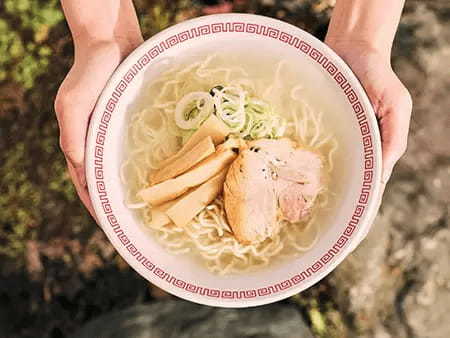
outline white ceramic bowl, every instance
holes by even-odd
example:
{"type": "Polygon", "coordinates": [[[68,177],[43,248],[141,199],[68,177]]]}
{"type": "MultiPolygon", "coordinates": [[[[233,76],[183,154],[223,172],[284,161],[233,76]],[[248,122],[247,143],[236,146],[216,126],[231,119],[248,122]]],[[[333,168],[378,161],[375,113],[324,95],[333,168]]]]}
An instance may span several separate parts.
{"type": "Polygon", "coordinates": [[[170,293],[193,302],[216,306],[231,307],[245,307],[265,304],[282,299],[302,291],[320,280],[336,267],[356,246],[366,234],[378,210],[380,190],[381,152],[380,139],[376,120],[370,103],[362,87],[347,65],[329,48],[311,35],[292,25],[266,17],[243,14],[227,14],[202,17],[184,22],[167,29],[148,40],[133,52],[120,66],[109,81],[99,99],[91,120],[88,136],[86,160],[87,180],[93,204],[101,226],[111,242],[125,260],[146,279],[170,293]],[[312,93],[311,104],[320,106],[326,113],[325,117],[334,125],[334,130],[340,142],[340,152],[335,164],[340,178],[332,182],[338,191],[336,205],[323,221],[329,224],[316,245],[302,256],[257,272],[242,275],[220,276],[211,273],[188,256],[175,256],[170,254],[149,235],[132,213],[123,204],[125,188],[120,181],[119,170],[124,154],[124,133],[130,109],[144,85],[158,74],[158,63],[169,57],[179,59],[188,52],[201,48],[214,50],[218,43],[232,45],[243,50],[259,50],[263,53],[273,53],[293,59],[304,72],[305,87],[312,93]]]}

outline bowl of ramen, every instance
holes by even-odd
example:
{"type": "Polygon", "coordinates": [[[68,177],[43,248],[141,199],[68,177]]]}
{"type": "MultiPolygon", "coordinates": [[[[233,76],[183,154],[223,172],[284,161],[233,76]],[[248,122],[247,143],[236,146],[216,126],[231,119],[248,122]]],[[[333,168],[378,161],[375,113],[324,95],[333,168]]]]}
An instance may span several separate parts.
{"type": "Polygon", "coordinates": [[[167,29],[148,40],[130,55],[116,70],[99,99],[91,120],[86,151],[86,164],[88,187],[100,225],[121,256],[143,277],[168,292],[188,300],[213,306],[240,307],[260,305],[286,298],[311,286],[332,271],[356,246],[368,231],[378,209],[380,190],[381,153],[379,132],[371,105],[360,83],[342,60],[324,44],[299,28],[274,19],[247,14],[226,14],[202,17],[184,22],[167,29]]]}

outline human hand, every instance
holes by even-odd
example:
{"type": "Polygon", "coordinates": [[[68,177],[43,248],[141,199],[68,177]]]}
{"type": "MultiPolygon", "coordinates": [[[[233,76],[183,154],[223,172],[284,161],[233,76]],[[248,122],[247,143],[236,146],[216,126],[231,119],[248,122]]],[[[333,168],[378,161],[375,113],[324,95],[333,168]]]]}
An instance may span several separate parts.
{"type": "Polygon", "coordinates": [[[66,158],[69,173],[80,198],[93,217],[95,218],[94,212],[87,188],[84,163],[86,135],[91,114],[98,98],[107,81],[120,62],[143,40],[140,36],[134,39],[126,39],[116,38],[109,40],[96,41],[91,39],[77,39],[75,45],[75,56],[73,65],[59,89],[55,102],[55,109],[60,130],[60,146],[66,158]]]}
{"type": "Polygon", "coordinates": [[[91,114],[102,90],[113,72],[122,60],[139,45],[143,42],[138,20],[132,0],[113,1],[109,2],[85,0],[60,0],[73,38],[75,52],[73,65],[58,91],[55,101],[55,109],[60,130],[60,146],[65,155],[70,175],[80,198],[91,214],[96,219],[90,199],[86,183],[84,162],[85,152],[85,140],[91,114]]]}
{"type": "Polygon", "coordinates": [[[350,41],[336,41],[328,38],[326,42],[335,52],[343,58],[357,76],[366,91],[374,109],[380,128],[382,143],[383,171],[382,176],[382,183],[386,184],[390,177],[394,166],[406,150],[409,126],[412,108],[412,99],[407,89],[401,82],[392,69],[389,59],[389,55],[382,51],[375,49],[371,46],[362,42],[350,41]]]}

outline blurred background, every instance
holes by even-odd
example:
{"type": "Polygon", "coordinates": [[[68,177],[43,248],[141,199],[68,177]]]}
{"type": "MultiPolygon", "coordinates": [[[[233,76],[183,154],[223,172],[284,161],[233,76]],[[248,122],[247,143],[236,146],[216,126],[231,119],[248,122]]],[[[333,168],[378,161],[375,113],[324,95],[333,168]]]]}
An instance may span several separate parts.
{"type": "MultiPolygon", "coordinates": [[[[329,276],[307,291],[279,303],[251,310],[221,310],[182,302],[151,285],[131,269],[118,255],[81,205],[70,182],[58,144],[58,130],[52,103],[58,87],[72,63],[73,45],[58,0],[1,0],[0,5],[0,337],[67,337],[88,322],[103,315],[135,305],[146,304],[153,317],[145,324],[151,326],[155,337],[403,337],[450,338],[448,315],[450,308],[450,241],[449,218],[450,192],[450,2],[446,0],[407,0],[393,51],[393,66],[413,95],[414,109],[408,151],[396,168],[386,192],[380,214],[369,236],[357,250],[329,276]],[[166,314],[158,320],[156,314],[166,314]]],[[[333,6],[334,0],[237,0],[233,2],[182,0],[135,1],[145,39],[176,22],[213,12],[230,11],[255,13],[275,17],[294,24],[323,39],[333,6]]],[[[140,307],[127,314],[129,318],[139,318],[140,307]]],[[[85,337],[98,337],[94,333],[85,337]]]]}

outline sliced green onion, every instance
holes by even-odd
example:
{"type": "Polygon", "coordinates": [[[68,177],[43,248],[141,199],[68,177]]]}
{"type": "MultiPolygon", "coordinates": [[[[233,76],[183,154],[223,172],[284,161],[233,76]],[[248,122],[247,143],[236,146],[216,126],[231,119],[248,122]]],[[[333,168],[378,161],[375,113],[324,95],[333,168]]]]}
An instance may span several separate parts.
{"type": "Polygon", "coordinates": [[[176,106],[175,111],[175,121],[178,127],[185,130],[189,130],[198,128],[203,121],[214,111],[214,104],[212,96],[205,92],[193,92],[186,95],[180,100],[176,106]]]}
{"type": "Polygon", "coordinates": [[[176,106],[174,117],[176,127],[179,131],[177,133],[182,139],[183,144],[188,140],[201,124],[211,113],[215,113],[230,129],[232,133],[246,139],[275,138],[283,136],[287,125],[286,120],[276,113],[268,103],[262,100],[250,97],[246,91],[239,86],[227,86],[217,85],[208,92],[193,92],[186,95],[180,100],[176,106]]]}

